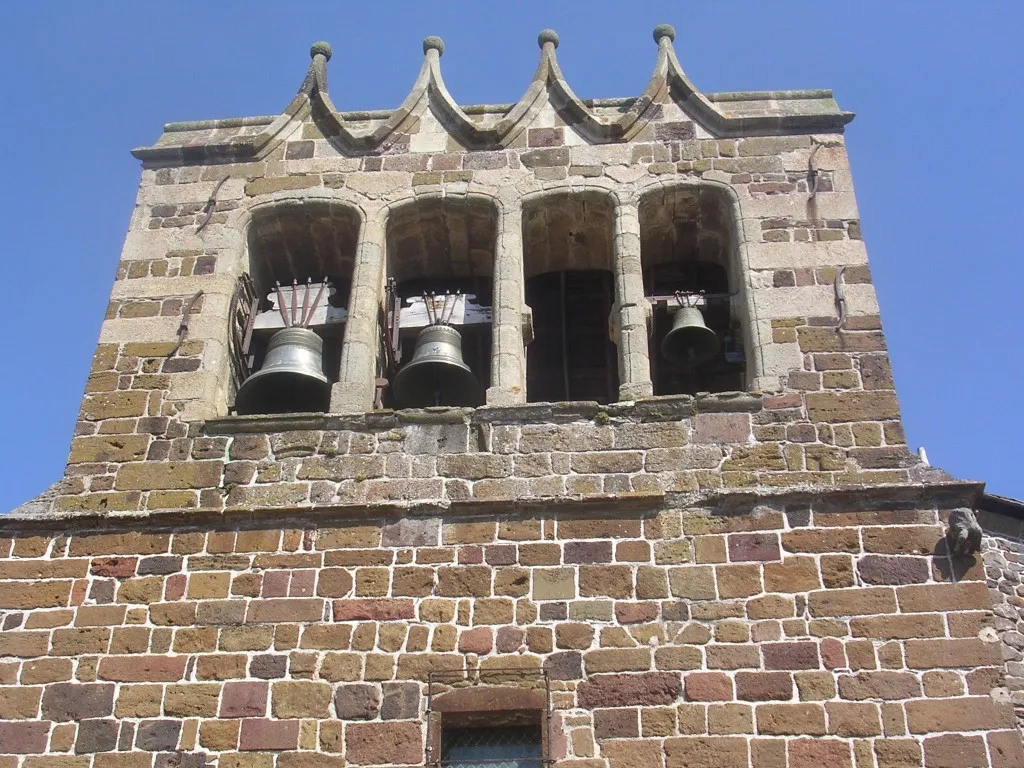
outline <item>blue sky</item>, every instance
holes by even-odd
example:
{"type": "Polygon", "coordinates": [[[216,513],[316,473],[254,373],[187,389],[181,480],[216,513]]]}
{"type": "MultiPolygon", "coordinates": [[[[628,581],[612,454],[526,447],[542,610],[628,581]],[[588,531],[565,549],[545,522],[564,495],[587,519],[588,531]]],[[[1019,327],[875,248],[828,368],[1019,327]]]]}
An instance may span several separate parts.
{"type": "Polygon", "coordinates": [[[141,171],[128,150],[155,141],[164,122],[280,113],[297,89],[307,68],[309,43],[324,38],[335,50],[329,68],[332,99],[341,110],[387,108],[399,105],[417,74],[425,35],[444,37],[443,72],[451,93],[462,104],[516,101],[526,87],[537,61],[536,35],[547,26],[560,32],[559,61],[573,89],[583,98],[637,95],[651,74],[656,50],[650,31],[661,21],[675,25],[677,57],[703,92],[832,87],[842,108],[858,113],[846,134],[863,224],[910,445],[926,445],[931,462],[958,477],[987,481],[990,492],[1024,498],[1024,480],[1017,441],[1024,428],[1017,390],[1024,377],[1020,222],[1023,197],[1016,170],[1022,165],[1019,32],[1024,28],[1024,3],[938,0],[861,0],[851,4],[816,0],[668,2],[340,2],[40,2],[7,4],[0,33],[3,163],[0,180],[1,248],[9,276],[0,313],[0,513],[34,496],[60,476],[141,171]]]}

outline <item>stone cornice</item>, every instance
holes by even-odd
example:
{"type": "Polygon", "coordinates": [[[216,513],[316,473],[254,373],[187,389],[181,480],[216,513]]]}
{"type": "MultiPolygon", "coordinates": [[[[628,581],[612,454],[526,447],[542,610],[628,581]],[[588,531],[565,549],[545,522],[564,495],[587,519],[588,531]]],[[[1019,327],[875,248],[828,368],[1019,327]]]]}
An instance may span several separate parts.
{"type": "Polygon", "coordinates": [[[301,520],[304,525],[382,517],[442,515],[460,517],[501,513],[504,517],[535,513],[539,510],[558,510],[559,514],[652,514],[661,509],[680,509],[729,516],[755,513],[759,507],[783,508],[787,505],[805,505],[817,511],[842,512],[878,508],[900,508],[921,505],[945,508],[974,505],[984,492],[984,484],[970,481],[940,481],[918,483],[771,488],[767,487],[735,490],[714,489],[685,494],[631,492],[614,494],[601,493],[569,497],[510,500],[447,502],[330,504],[270,508],[263,510],[229,508],[223,512],[176,509],[126,512],[104,511],[21,513],[17,510],[0,518],[0,535],[21,531],[61,532],[66,530],[228,526],[249,523],[257,526],[275,520],[301,520]]]}
{"type": "Polygon", "coordinates": [[[548,29],[539,36],[541,51],[539,64],[523,96],[515,104],[460,106],[446,89],[439,60],[445,46],[436,36],[424,41],[424,62],[409,94],[396,110],[367,112],[340,112],[328,94],[327,65],[331,52],[327,43],[313,44],[311,65],[296,96],[280,115],[166,124],[164,133],[155,145],[133,149],[132,154],[150,165],[247,161],[262,157],[281,142],[295,122],[310,119],[345,153],[355,155],[383,152],[408,131],[428,108],[438,115],[453,138],[468,149],[495,149],[511,145],[534,121],[544,107],[550,103],[569,127],[591,144],[626,142],[636,138],[647,126],[662,119],[663,106],[673,103],[710,135],[718,138],[840,132],[854,115],[840,110],[829,90],[811,90],[702,94],[684,73],[673,47],[674,29],[662,24],[654,31],[658,52],[653,74],[643,92],[636,98],[587,100],[579,99],[562,73],[557,58],[558,35],[548,29]]]}

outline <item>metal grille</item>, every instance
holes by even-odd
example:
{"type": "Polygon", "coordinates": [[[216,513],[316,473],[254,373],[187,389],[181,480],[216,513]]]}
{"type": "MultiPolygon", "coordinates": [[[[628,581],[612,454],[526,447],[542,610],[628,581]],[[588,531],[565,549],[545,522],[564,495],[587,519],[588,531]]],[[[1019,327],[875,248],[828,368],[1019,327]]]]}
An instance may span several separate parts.
{"type": "Polygon", "coordinates": [[[444,728],[442,736],[442,748],[441,765],[450,768],[538,768],[543,764],[541,732],[539,726],[505,726],[501,727],[460,728],[444,728]]]}

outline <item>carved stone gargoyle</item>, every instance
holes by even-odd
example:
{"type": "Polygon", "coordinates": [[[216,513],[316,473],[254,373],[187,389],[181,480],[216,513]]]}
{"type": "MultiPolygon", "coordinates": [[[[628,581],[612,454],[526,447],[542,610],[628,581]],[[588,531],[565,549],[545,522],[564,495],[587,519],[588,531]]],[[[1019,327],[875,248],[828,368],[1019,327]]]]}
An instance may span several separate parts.
{"type": "Polygon", "coordinates": [[[980,550],[983,532],[972,510],[968,508],[957,508],[950,513],[949,526],[946,533],[946,537],[950,553],[955,556],[968,556],[972,555],[980,550]]]}

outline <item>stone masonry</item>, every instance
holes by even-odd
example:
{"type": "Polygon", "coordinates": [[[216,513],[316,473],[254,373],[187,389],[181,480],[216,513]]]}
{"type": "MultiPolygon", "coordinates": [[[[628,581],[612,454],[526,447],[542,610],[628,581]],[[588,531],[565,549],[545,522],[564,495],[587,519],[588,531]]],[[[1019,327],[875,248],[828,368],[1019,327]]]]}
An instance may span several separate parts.
{"type": "Polygon", "coordinates": [[[985,518],[987,550],[975,557],[950,557],[943,534],[951,509],[976,506],[984,488],[929,467],[907,450],[842,137],[849,120],[828,91],[701,94],[683,73],[672,47],[674,31],[662,24],[652,81],[638,99],[581,101],[561,76],[553,31],[541,33],[541,65],[518,104],[459,107],[442,83],[440,38],[425,40],[423,68],[409,97],[393,112],[338,112],[326,90],[330,46],[317,42],[300,92],[280,116],[168,124],[155,145],[137,149],[143,177],[64,474],[51,491],[0,520],[0,768],[328,768],[438,764],[440,736],[457,718],[513,712],[541,718],[547,764],[568,768],[1022,768],[1024,753],[1012,706],[1021,686],[1019,521],[1008,536],[995,515],[985,518]],[[493,289],[490,382],[480,408],[373,409],[385,277],[438,263],[391,252],[430,240],[437,210],[474,234],[452,235],[445,268],[485,274],[493,289]],[[314,243],[318,262],[351,283],[328,413],[233,415],[236,361],[231,334],[240,277],[296,269],[295,242],[314,243]],[[696,220],[695,247],[710,250],[727,271],[745,360],[745,390],[684,395],[656,391],[643,268],[667,260],[657,249],[696,220]],[[523,286],[536,265],[583,263],[600,252],[615,280],[609,332],[617,350],[617,402],[530,402],[525,380],[532,321],[523,286]],[[587,208],[566,245],[566,219],[587,208]]]}

